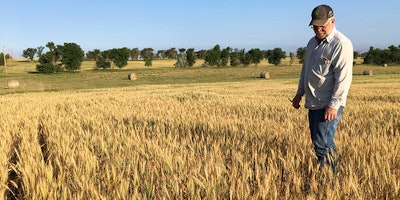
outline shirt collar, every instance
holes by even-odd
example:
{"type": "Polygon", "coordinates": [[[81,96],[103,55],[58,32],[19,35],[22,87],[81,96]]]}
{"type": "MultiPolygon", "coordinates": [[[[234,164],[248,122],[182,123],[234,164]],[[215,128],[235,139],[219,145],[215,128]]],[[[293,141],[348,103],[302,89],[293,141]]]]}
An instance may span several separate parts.
{"type": "Polygon", "coordinates": [[[329,44],[333,39],[336,31],[336,29],[334,26],[331,32],[325,39],[329,44]]]}

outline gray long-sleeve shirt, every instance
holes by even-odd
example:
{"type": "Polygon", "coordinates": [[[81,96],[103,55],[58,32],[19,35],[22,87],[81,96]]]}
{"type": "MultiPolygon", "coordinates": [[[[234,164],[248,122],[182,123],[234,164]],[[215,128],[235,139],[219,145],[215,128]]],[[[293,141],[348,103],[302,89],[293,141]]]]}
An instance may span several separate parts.
{"type": "Polygon", "coordinates": [[[307,46],[306,53],[306,58],[302,68],[297,93],[299,95],[306,95],[305,107],[312,110],[330,107],[337,109],[341,106],[345,106],[347,96],[352,80],[353,54],[353,47],[351,41],[344,35],[335,28],[334,28],[328,37],[327,37],[319,44],[315,37],[311,38],[307,46]]]}

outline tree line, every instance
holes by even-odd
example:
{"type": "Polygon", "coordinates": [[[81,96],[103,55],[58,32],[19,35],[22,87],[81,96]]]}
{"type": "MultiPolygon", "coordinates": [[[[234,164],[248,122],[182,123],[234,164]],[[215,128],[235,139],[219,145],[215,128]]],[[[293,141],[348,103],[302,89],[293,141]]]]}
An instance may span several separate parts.
{"type": "MultiPolygon", "coordinates": [[[[182,48],[178,49],[172,48],[155,52],[153,48],[145,48],[141,50],[137,48],[130,49],[126,47],[120,48],[115,48],[103,51],[96,49],[89,51],[85,54],[79,45],[74,43],[64,43],[64,45],[56,45],[50,41],[46,46],[49,50],[44,54],[45,47],[41,46],[36,48],[28,48],[23,51],[23,57],[33,61],[35,56],[39,57],[39,64],[37,64],[37,71],[41,73],[52,73],[62,71],[72,71],[79,70],[82,60],[89,60],[96,61],[96,68],[101,69],[106,69],[115,67],[120,68],[127,66],[129,60],[143,60],[146,67],[152,66],[153,59],[176,59],[175,67],[190,67],[194,65],[197,59],[204,59],[203,67],[212,66],[222,67],[227,66],[241,66],[256,65],[260,63],[262,59],[267,59],[269,63],[276,65],[280,64],[282,59],[286,58],[286,52],[279,48],[275,48],[271,50],[263,50],[256,48],[248,50],[228,47],[222,48],[217,44],[212,49],[195,51],[194,47],[188,49],[182,48]]],[[[400,64],[400,45],[397,47],[392,45],[387,49],[381,49],[370,47],[369,51],[362,54],[354,51],[354,57],[362,56],[364,59],[364,64],[375,64],[379,65],[386,64],[400,64]]],[[[296,56],[300,61],[301,64],[304,60],[306,55],[306,47],[301,47],[297,49],[296,54],[292,53],[289,54],[291,64],[296,56]]]]}
{"type": "Polygon", "coordinates": [[[28,48],[23,51],[23,57],[33,61],[36,55],[39,59],[36,68],[39,73],[51,73],[63,71],[72,71],[79,70],[81,64],[84,59],[89,60],[96,61],[96,69],[122,68],[127,66],[129,60],[143,60],[146,67],[152,66],[153,59],[176,59],[175,67],[190,67],[194,65],[197,59],[204,59],[203,67],[214,66],[220,67],[223,66],[247,66],[251,64],[258,65],[265,57],[271,64],[279,65],[282,59],[286,57],[286,52],[279,48],[271,50],[261,50],[258,48],[254,48],[247,51],[244,49],[233,49],[229,47],[223,49],[217,44],[212,49],[206,50],[201,50],[196,52],[194,48],[187,49],[183,48],[179,49],[173,48],[166,50],[160,50],[155,53],[153,48],[145,48],[141,50],[137,48],[130,49],[125,47],[123,48],[115,48],[103,51],[96,49],[89,51],[85,54],[79,45],[74,43],[64,43],[64,45],[56,45],[52,42],[48,42],[46,46],[49,50],[44,54],[45,47],[41,46],[36,48],[28,48]]]}
{"type": "Polygon", "coordinates": [[[370,47],[369,52],[365,54],[364,59],[364,63],[367,64],[375,64],[379,65],[388,64],[400,64],[400,45],[398,46],[390,45],[387,49],[383,49],[383,50],[378,48],[370,47]]]}

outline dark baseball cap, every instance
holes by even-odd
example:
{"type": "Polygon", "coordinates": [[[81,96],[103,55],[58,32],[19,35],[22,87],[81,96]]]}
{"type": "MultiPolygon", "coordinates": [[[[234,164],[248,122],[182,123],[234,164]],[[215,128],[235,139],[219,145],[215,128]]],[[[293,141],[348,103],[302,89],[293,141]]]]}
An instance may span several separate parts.
{"type": "Polygon", "coordinates": [[[311,15],[312,19],[309,25],[322,26],[325,24],[328,19],[334,16],[334,15],[333,11],[331,7],[327,5],[320,5],[316,7],[313,10],[311,15]]]}

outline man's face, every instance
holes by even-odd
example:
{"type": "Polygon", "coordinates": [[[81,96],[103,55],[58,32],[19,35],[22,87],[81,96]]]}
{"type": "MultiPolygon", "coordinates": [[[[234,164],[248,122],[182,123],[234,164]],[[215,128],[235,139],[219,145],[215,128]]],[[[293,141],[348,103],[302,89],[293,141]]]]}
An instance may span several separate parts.
{"type": "Polygon", "coordinates": [[[322,26],[317,26],[313,25],[312,27],[315,33],[317,38],[319,39],[323,39],[327,37],[331,32],[334,26],[335,19],[333,18],[329,18],[326,23],[322,26]]]}

